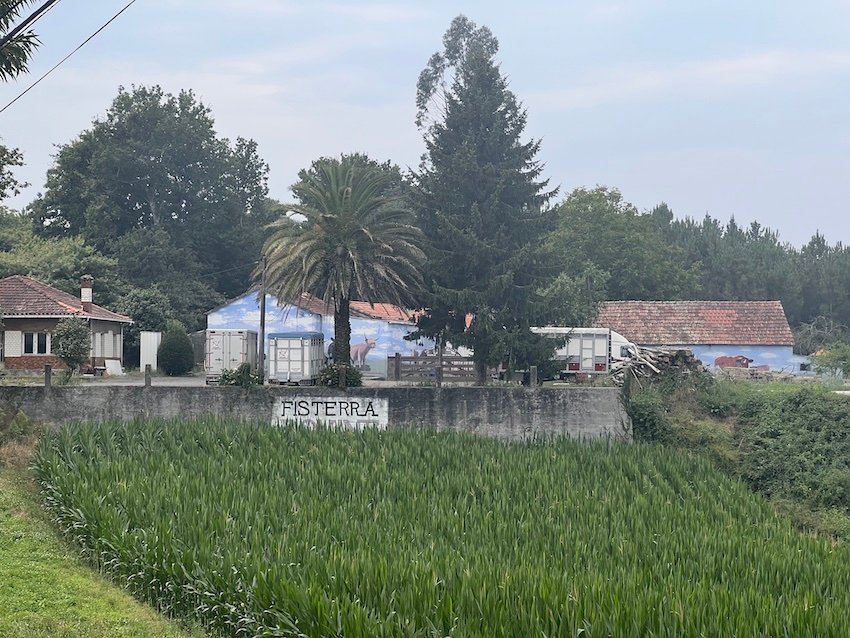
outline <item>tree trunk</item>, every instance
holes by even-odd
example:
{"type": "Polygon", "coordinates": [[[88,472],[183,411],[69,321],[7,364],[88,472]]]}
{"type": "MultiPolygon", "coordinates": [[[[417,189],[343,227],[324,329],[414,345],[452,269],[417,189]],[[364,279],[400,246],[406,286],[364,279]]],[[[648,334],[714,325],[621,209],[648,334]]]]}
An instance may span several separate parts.
{"type": "MultiPolygon", "coordinates": [[[[352,365],[350,355],[350,337],[351,333],[350,318],[350,300],[344,296],[337,301],[334,318],[335,364],[338,366],[344,365],[345,369],[352,365]]],[[[346,387],[345,380],[342,376],[342,368],[339,383],[339,387],[346,387]]]]}
{"type": "Polygon", "coordinates": [[[475,366],[476,384],[480,386],[487,385],[488,378],[487,377],[487,367],[486,362],[482,361],[474,360],[475,366]]]}

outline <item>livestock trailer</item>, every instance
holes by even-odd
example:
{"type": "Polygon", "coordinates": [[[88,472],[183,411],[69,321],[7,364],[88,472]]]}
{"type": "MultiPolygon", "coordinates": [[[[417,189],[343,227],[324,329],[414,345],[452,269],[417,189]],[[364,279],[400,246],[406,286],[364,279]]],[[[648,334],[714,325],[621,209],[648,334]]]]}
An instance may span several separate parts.
{"type": "Polygon", "coordinates": [[[269,384],[283,384],[316,385],[319,381],[320,373],[325,364],[324,335],[320,332],[307,331],[303,332],[283,332],[270,334],[268,338],[268,371],[267,378],[269,384]]]}
{"type": "Polygon", "coordinates": [[[564,367],[557,373],[562,379],[577,374],[608,374],[612,361],[631,358],[635,346],[619,333],[607,328],[594,328],[547,326],[545,327],[532,327],[531,332],[559,340],[560,344],[555,350],[554,360],[564,367]]]}
{"type": "Polygon", "coordinates": [[[206,384],[216,383],[220,381],[222,371],[226,369],[230,370],[238,368],[241,364],[248,363],[254,370],[257,366],[258,352],[258,336],[255,331],[245,330],[208,330],[206,335],[205,356],[206,384]]]}

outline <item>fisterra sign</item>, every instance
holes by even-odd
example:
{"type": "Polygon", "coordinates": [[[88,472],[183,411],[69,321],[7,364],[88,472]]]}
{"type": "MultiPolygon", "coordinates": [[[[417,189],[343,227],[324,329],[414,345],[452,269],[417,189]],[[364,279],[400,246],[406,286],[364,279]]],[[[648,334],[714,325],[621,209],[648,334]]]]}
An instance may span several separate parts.
{"type": "Polygon", "coordinates": [[[314,427],[320,424],[325,427],[345,429],[360,429],[367,427],[387,428],[389,411],[388,399],[384,398],[365,397],[305,396],[294,395],[278,399],[273,417],[273,424],[281,426],[293,423],[314,427]]]}

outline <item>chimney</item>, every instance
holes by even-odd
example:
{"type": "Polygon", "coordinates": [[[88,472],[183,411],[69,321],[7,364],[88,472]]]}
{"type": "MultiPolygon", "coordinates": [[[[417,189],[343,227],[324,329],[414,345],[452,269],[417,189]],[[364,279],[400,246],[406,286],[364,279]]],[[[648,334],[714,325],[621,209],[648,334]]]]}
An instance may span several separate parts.
{"type": "Polygon", "coordinates": [[[81,291],[82,311],[86,313],[90,313],[92,309],[92,289],[93,277],[89,275],[82,276],[80,281],[81,291]]]}

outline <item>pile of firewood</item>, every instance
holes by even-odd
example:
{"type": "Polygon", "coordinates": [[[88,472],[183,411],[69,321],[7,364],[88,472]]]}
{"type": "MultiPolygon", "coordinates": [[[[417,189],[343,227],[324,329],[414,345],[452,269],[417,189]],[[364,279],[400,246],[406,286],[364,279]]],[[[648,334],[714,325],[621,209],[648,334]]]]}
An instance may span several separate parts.
{"type": "Polygon", "coordinates": [[[627,374],[640,384],[644,380],[651,380],[662,375],[665,371],[674,370],[685,375],[704,371],[705,369],[701,361],[696,359],[692,351],[686,349],[635,347],[631,349],[631,357],[623,360],[612,363],[610,373],[612,380],[618,385],[624,384],[627,374]]]}

